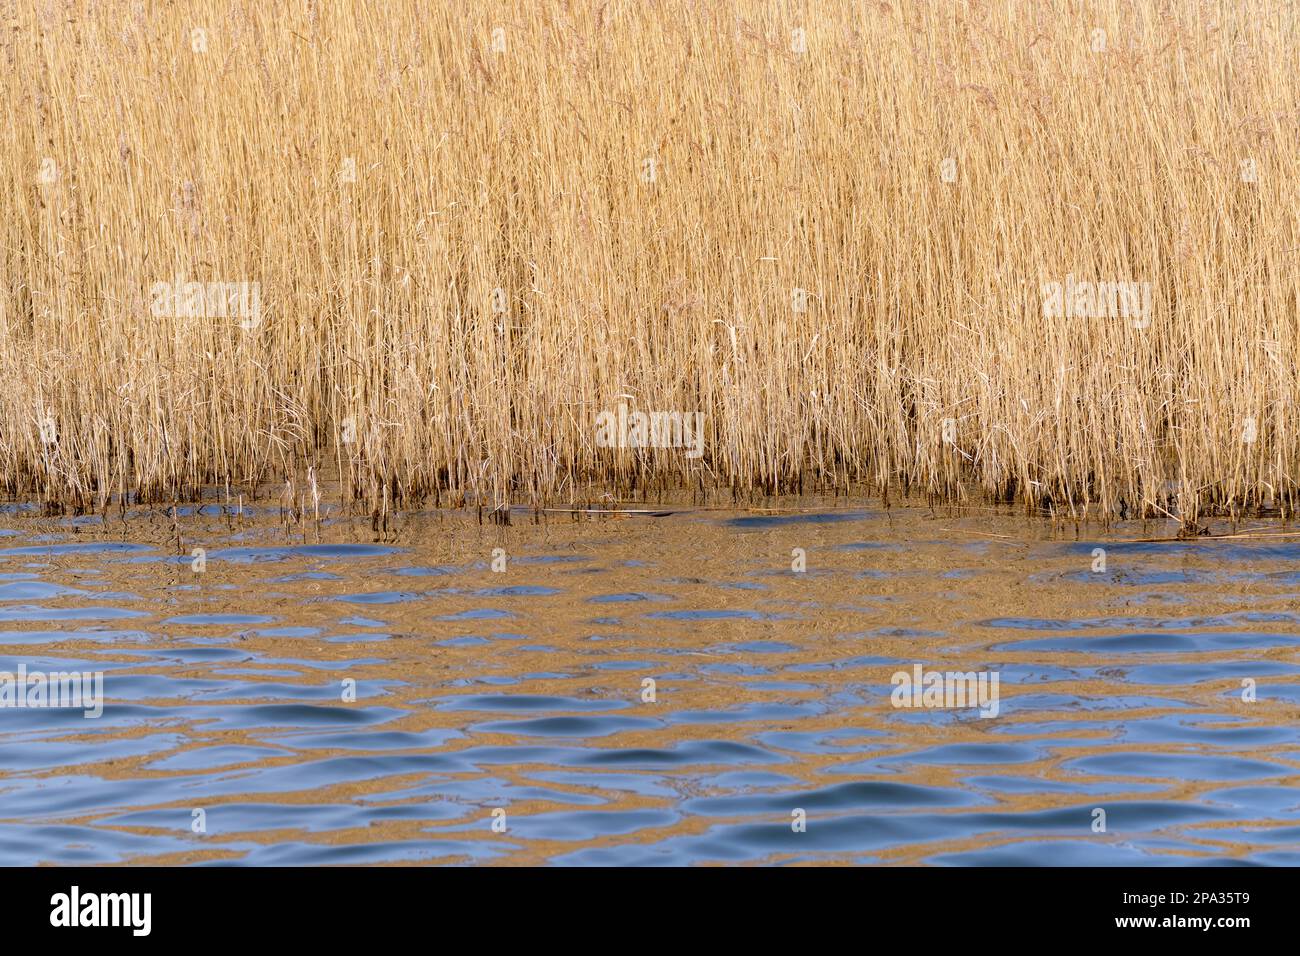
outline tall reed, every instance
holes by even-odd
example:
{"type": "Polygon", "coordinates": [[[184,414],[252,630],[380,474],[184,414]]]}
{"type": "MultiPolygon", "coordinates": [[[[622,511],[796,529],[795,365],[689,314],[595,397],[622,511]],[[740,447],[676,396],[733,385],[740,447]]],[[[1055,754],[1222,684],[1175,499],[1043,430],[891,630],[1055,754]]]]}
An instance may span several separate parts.
{"type": "Polygon", "coordinates": [[[707,2],[308,2],[74,0],[9,4],[1,37],[0,115],[0,488],[60,506],[99,509],[121,494],[154,500],[335,470],[348,494],[375,507],[423,498],[490,503],[582,500],[594,488],[721,487],[743,492],[901,482],[944,499],[980,492],[1077,514],[1197,514],[1294,503],[1300,471],[1297,276],[1299,34],[1293,2],[1098,0],[707,2]],[[600,447],[594,421],[617,406],[705,414],[704,455],[663,447],[600,447]],[[258,315],[157,307],[157,283],[257,283],[258,315]]]}

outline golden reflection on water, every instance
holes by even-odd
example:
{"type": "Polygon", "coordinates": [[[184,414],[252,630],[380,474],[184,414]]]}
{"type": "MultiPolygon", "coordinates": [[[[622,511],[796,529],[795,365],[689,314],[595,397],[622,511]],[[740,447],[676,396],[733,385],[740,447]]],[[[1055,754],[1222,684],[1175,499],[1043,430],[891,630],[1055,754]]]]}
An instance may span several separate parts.
{"type": "Polygon", "coordinates": [[[521,520],[501,528],[460,513],[413,515],[380,542],[366,521],[333,521],[319,531],[185,513],[177,537],[169,520],[51,522],[11,513],[0,524],[0,668],[105,670],[104,718],[0,708],[0,863],[242,860],[251,863],[409,862],[562,863],[946,862],[997,863],[1300,862],[1300,680],[1297,665],[1300,538],[1244,538],[1144,545],[1122,543],[1165,530],[1136,524],[1086,532],[1017,517],[947,515],[837,503],[808,515],[686,510],[663,517],[521,520]],[[918,663],[932,669],[999,673],[1000,713],[984,720],[972,709],[895,709],[891,676],[918,663]],[[791,571],[795,548],[806,552],[807,572],[791,571]],[[505,833],[492,830],[493,808],[505,809],[505,833]],[[806,833],[791,829],[794,809],[807,813],[806,833]],[[193,571],[193,548],[206,549],[206,569],[193,571]],[[204,810],[206,833],[192,832],[194,809],[204,810]],[[1245,680],[1256,682],[1257,701],[1241,699],[1245,680]],[[1095,809],[1106,810],[1106,832],[1094,831],[1095,809]],[[355,680],[356,702],[343,701],[345,682],[355,680]]]}

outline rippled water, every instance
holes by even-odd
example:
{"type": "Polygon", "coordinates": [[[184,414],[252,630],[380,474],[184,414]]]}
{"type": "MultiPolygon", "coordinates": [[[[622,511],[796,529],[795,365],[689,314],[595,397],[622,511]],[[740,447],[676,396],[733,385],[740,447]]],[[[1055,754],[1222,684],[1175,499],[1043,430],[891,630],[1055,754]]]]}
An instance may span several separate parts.
{"type": "Polygon", "coordinates": [[[1169,864],[1218,861],[1300,864],[1300,537],[1144,544],[1117,541],[1167,533],[1167,527],[1120,526],[1093,540],[1024,517],[936,517],[925,511],[840,507],[800,515],[688,510],[661,517],[523,520],[501,529],[459,514],[417,516],[379,542],[366,521],[287,531],[270,519],[240,522],[216,509],[181,510],[178,541],[170,519],[44,521],[17,507],[0,516],[0,670],[103,672],[105,708],[97,720],[71,709],[0,708],[0,864],[235,861],[253,864],[452,862],[607,864],[818,862],[985,864],[1169,864]],[[973,708],[894,708],[890,677],[914,667],[999,674],[999,714],[986,720],[973,708]],[[192,570],[192,548],[206,548],[206,570],[192,570]],[[807,572],[791,571],[793,549],[806,552],[807,572]],[[1094,548],[1105,547],[1106,570],[1095,571],[1094,548]],[[1243,701],[1243,681],[1254,681],[1257,700],[1243,701]]]}

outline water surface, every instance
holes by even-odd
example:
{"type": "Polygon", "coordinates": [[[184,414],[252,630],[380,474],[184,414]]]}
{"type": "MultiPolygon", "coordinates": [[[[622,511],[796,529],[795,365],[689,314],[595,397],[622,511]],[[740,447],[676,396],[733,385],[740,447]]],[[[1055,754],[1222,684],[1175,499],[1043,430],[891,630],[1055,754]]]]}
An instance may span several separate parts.
{"type": "Polygon", "coordinates": [[[458,513],[411,516],[385,537],[350,519],[293,529],[208,508],[182,511],[179,548],[169,518],[52,520],[6,513],[0,536],[0,670],[103,672],[105,708],[97,720],[68,709],[0,708],[0,863],[465,863],[647,864],[843,862],[965,865],[1300,863],[1300,537],[1133,544],[1168,529],[1132,524],[1087,537],[1031,519],[830,506],[805,514],[686,509],[663,517],[551,518],[499,528],[458,513]],[[986,720],[974,708],[894,708],[890,676],[919,664],[928,669],[998,673],[1000,712],[986,720]],[[806,572],[792,571],[794,548],[806,554],[806,572]],[[202,547],[207,566],[194,571],[192,549],[202,547]]]}

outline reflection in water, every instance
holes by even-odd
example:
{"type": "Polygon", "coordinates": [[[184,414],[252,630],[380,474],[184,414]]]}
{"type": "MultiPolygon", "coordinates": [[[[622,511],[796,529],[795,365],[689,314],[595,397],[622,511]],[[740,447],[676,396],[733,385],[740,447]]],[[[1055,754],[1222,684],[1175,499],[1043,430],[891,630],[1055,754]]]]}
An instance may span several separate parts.
{"type": "MultiPolygon", "coordinates": [[[[0,533],[0,670],[104,672],[105,708],[97,720],[70,709],[0,708],[0,863],[209,862],[292,864],[420,861],[597,864],[830,861],[963,864],[1300,863],[1300,613],[1294,604],[1300,541],[1244,539],[1152,544],[1063,539],[1051,527],[1013,518],[948,518],[899,509],[768,515],[704,510],[665,516],[485,526],[457,514],[416,516],[390,541],[374,541],[368,524],[334,521],[307,535],[206,510],[182,512],[181,542],[146,519],[52,523],[15,512],[0,533]],[[916,667],[1000,675],[998,716],[982,720],[975,708],[893,707],[891,675],[916,667]],[[793,549],[804,549],[807,571],[791,571],[793,549]],[[507,554],[504,574],[491,570],[496,547],[507,554]],[[206,569],[193,570],[193,548],[206,548],[206,569]],[[493,831],[493,809],[506,810],[505,832],[493,831]],[[1094,570],[1094,548],[1107,549],[1105,570],[1094,570]]],[[[1152,528],[1116,527],[1113,539],[1145,537],[1152,528]]]]}

